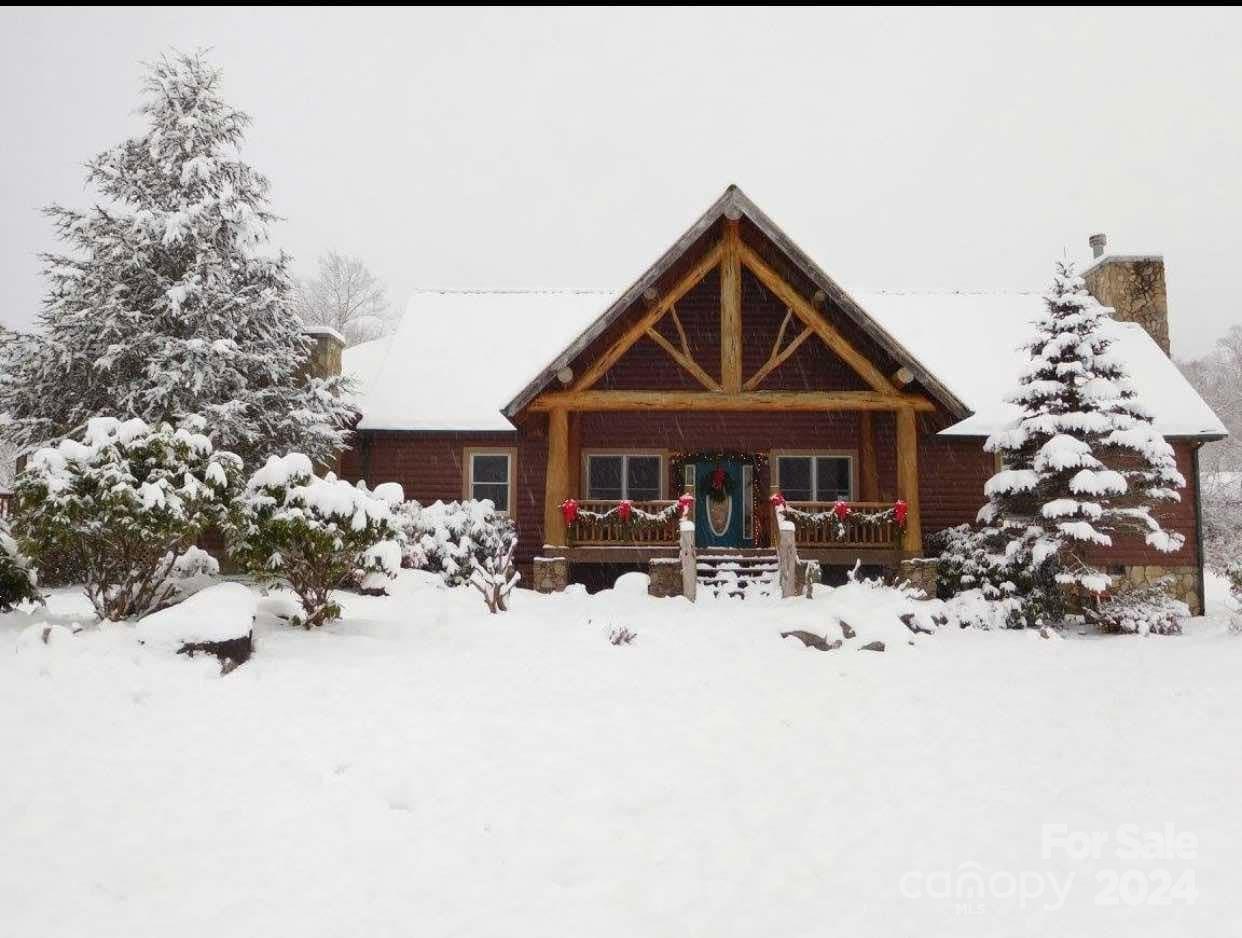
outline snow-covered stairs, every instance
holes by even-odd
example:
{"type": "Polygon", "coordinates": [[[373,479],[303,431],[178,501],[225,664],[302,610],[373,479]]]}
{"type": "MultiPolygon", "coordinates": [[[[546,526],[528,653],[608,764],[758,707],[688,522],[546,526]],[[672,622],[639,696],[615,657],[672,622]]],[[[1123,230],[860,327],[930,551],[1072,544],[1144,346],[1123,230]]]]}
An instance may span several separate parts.
{"type": "Polygon", "coordinates": [[[698,588],[717,596],[759,597],[779,595],[779,561],[775,550],[746,548],[739,549],[705,548],[696,556],[698,588]]]}

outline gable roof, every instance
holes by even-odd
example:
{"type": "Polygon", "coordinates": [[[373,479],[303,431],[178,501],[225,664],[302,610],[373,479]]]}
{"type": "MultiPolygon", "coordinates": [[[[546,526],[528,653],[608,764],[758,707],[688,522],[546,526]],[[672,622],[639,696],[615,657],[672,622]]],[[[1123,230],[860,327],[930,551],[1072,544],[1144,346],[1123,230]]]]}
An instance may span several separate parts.
{"type": "MultiPolygon", "coordinates": [[[[496,406],[528,381],[533,364],[545,359],[546,348],[569,342],[594,322],[616,294],[598,291],[422,291],[412,296],[402,324],[395,335],[344,350],[343,370],[358,383],[356,400],[363,413],[360,430],[497,432],[514,430],[496,406]]],[[[1033,333],[1032,323],[1045,312],[1041,295],[1033,292],[855,292],[851,293],[902,346],[920,349],[920,357],[973,414],[940,432],[944,435],[985,436],[1009,423],[1016,411],[1003,398],[1014,389],[1026,355],[1020,347],[1033,333]]],[[[1209,440],[1226,436],[1225,427],[1141,326],[1113,321],[1107,326],[1145,404],[1152,410],[1157,429],[1164,435],[1209,440]]]]}
{"type": "Polygon", "coordinates": [[[725,191],[662,256],[553,359],[531,379],[501,411],[506,417],[513,418],[552,381],[557,371],[566,366],[638,303],[645,291],[656,283],[712,225],[724,218],[735,219],[746,218],[818,289],[823,291],[847,316],[897,362],[909,370],[926,390],[953,415],[961,418],[969,415],[970,409],[908,350],[817,265],[763,212],[735,185],[730,185],[725,191]]]}

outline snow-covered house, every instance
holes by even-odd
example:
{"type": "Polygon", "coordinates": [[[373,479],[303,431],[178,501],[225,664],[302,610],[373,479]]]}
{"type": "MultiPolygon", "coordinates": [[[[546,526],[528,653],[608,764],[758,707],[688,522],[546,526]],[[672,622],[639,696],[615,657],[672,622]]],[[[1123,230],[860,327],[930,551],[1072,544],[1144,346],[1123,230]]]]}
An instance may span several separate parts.
{"type": "MultiPolygon", "coordinates": [[[[974,518],[996,460],[982,449],[983,438],[1014,416],[1004,397],[1015,385],[1025,340],[1044,308],[1039,293],[847,293],[737,188],[731,186],[672,246],[619,295],[581,290],[419,292],[395,335],[345,350],[343,368],[357,380],[362,417],[341,467],[345,478],[401,482],[408,497],[423,501],[489,498],[514,518],[521,536],[520,563],[529,566],[536,556],[568,558],[572,578],[590,582],[677,552],[676,499],[692,492],[698,546],[757,548],[772,543],[771,492],[818,512],[845,501],[851,510],[843,524],[800,524],[798,553],[829,566],[890,565],[925,552],[929,534],[974,518]],[[900,500],[905,524],[896,524],[890,510],[900,500]]],[[[1097,260],[1083,273],[1091,292],[1117,311],[1110,329],[1160,432],[1171,441],[1189,485],[1180,502],[1161,512],[1165,526],[1186,534],[1186,547],[1172,555],[1156,554],[1139,540],[1116,542],[1104,561],[1132,577],[1172,573],[1192,607],[1201,602],[1197,454],[1202,443],[1223,437],[1225,428],[1169,359],[1163,260],[1156,256],[1104,256],[1096,243],[1097,260]]]]}

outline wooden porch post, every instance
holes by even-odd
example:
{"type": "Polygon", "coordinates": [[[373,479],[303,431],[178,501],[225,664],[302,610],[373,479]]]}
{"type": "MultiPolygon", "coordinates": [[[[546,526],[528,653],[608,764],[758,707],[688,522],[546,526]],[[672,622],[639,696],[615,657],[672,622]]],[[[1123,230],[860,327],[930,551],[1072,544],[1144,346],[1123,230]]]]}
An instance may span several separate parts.
{"type": "Polygon", "coordinates": [[[581,455],[581,412],[573,411],[568,414],[568,449],[569,471],[569,496],[580,500],[583,496],[581,477],[582,460],[581,455]]]}
{"type": "Polygon", "coordinates": [[[919,483],[916,418],[912,407],[903,407],[896,412],[896,448],[899,497],[907,502],[907,519],[901,547],[906,553],[921,554],[923,550],[919,501],[919,483]]]}
{"type": "Polygon", "coordinates": [[[720,310],[721,350],[721,384],[725,393],[739,393],[742,389],[742,333],[740,237],[737,220],[726,219],[724,232],[720,270],[721,305],[720,310]]]}
{"type": "Polygon", "coordinates": [[[860,476],[861,500],[870,502],[879,501],[879,489],[874,430],[872,414],[865,411],[860,413],[860,476]]]}
{"type": "Polygon", "coordinates": [[[548,413],[548,446],[545,479],[545,500],[544,543],[556,546],[567,546],[566,528],[560,505],[570,496],[570,483],[568,413],[564,408],[555,408],[548,413]]]}

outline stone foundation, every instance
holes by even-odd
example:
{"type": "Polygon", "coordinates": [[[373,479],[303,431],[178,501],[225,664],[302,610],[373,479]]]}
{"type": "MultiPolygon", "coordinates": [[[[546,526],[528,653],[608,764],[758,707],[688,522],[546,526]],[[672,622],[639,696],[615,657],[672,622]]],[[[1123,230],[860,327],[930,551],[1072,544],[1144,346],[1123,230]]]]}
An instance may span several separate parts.
{"type": "Polygon", "coordinates": [[[1171,596],[1186,603],[1193,615],[1201,615],[1203,611],[1200,604],[1200,571],[1198,567],[1187,566],[1135,565],[1125,567],[1123,573],[1117,577],[1118,583],[1127,582],[1139,586],[1153,584],[1163,579],[1167,579],[1168,591],[1171,596]]]}
{"type": "Polygon", "coordinates": [[[936,581],[938,564],[935,558],[922,558],[902,561],[898,565],[896,573],[896,582],[909,581],[910,585],[923,591],[928,598],[935,598],[937,591],[936,581]]]}
{"type": "MultiPolygon", "coordinates": [[[[1153,584],[1163,579],[1168,579],[1168,590],[1171,596],[1187,604],[1192,615],[1201,615],[1200,592],[1200,571],[1198,567],[1190,566],[1133,565],[1124,567],[1122,572],[1115,577],[1118,586],[1128,583],[1140,586],[1153,584]]],[[[936,596],[937,561],[933,558],[901,561],[896,571],[896,581],[907,580],[913,586],[922,590],[930,599],[936,596]]]]}
{"type": "Polygon", "coordinates": [[[813,595],[814,586],[822,582],[822,567],[818,561],[799,559],[795,573],[795,594],[809,598],[813,595]]]}
{"type": "Polygon", "coordinates": [[[650,596],[661,598],[684,595],[684,589],[681,562],[676,558],[656,558],[649,561],[648,567],[649,581],[648,592],[650,596]]]}
{"type": "Polygon", "coordinates": [[[543,593],[563,592],[569,584],[570,571],[568,558],[558,558],[536,557],[533,561],[533,584],[535,591],[543,593]]]}

